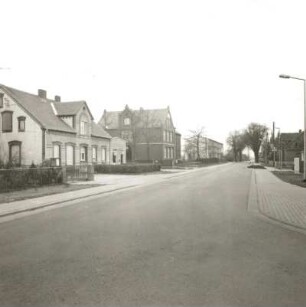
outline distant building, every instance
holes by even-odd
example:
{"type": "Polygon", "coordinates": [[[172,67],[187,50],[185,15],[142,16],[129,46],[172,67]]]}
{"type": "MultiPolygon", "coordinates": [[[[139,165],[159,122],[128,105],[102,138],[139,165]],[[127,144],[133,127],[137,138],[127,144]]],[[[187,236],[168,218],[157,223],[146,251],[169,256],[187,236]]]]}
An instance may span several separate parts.
{"type": "MultiPolygon", "coordinates": [[[[275,146],[278,152],[282,151],[281,152],[281,158],[283,162],[284,163],[289,162],[293,162],[294,158],[296,157],[303,158],[302,154],[304,149],[304,135],[303,131],[300,130],[299,132],[295,133],[281,133],[279,137],[280,138],[275,138],[275,146]]],[[[279,156],[275,158],[279,159],[279,156]]]]}
{"type": "Polygon", "coordinates": [[[173,123],[169,107],[164,109],[160,109],[146,110],[142,108],[138,110],[132,110],[127,105],[123,111],[112,111],[110,112],[105,110],[98,124],[109,133],[112,137],[121,137],[127,141],[127,151],[126,153],[127,161],[139,161],[146,162],[158,161],[165,164],[172,163],[176,160],[181,158],[181,135],[177,133],[173,123]]]}
{"type": "Polygon", "coordinates": [[[223,150],[224,152],[223,144],[221,143],[206,137],[198,137],[200,138],[192,137],[194,138],[188,140],[185,145],[185,154],[187,159],[190,160],[205,159],[215,158],[220,159],[223,157],[223,150]]]}
{"type": "Polygon", "coordinates": [[[38,90],[38,95],[28,93],[2,85],[0,87],[0,160],[5,163],[9,161],[16,165],[23,165],[40,164],[49,159],[55,166],[68,165],[114,163],[125,163],[126,143],[123,139],[114,139],[100,126],[93,121],[93,117],[85,101],[61,102],[61,98],[57,96],[53,99],[47,98],[47,92],[43,90],[38,90]]]}

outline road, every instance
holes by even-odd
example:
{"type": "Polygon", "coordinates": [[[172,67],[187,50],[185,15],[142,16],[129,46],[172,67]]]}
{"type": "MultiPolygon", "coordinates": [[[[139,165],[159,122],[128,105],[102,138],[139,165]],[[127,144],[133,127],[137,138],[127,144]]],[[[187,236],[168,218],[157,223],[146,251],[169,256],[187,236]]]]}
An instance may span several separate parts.
{"type": "Polygon", "coordinates": [[[248,210],[248,197],[250,185],[251,171],[245,164],[229,164],[205,169],[159,183],[101,196],[69,206],[43,212],[12,221],[0,224],[0,305],[19,305],[68,306],[72,305],[119,306],[306,306],[306,236],[260,218],[248,210]]]}

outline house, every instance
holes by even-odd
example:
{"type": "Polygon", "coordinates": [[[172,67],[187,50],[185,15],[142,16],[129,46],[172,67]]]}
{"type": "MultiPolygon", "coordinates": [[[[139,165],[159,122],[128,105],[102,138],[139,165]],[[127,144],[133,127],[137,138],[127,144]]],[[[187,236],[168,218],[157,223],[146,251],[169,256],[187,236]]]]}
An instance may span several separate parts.
{"type": "Polygon", "coordinates": [[[103,128],[94,122],[93,117],[85,101],[61,102],[60,96],[56,96],[52,99],[47,98],[47,91],[39,89],[36,95],[17,90],[4,85],[0,85],[0,159],[3,163],[9,161],[17,165],[27,166],[33,164],[41,164],[47,160],[58,166],[65,165],[73,165],[103,163],[125,163],[125,154],[126,142],[122,139],[114,139],[103,128]],[[114,152],[121,154],[118,159],[110,159],[114,152]]]}
{"type": "Polygon", "coordinates": [[[136,161],[147,162],[158,161],[164,164],[173,164],[176,160],[181,158],[181,140],[180,142],[181,136],[175,129],[169,107],[164,109],[160,109],[146,110],[142,108],[138,110],[133,110],[127,106],[121,111],[114,111],[110,112],[105,110],[98,124],[105,129],[112,137],[121,137],[127,141],[127,150],[126,155],[127,161],[136,161]]]}
{"type": "MultiPolygon", "coordinates": [[[[295,133],[281,133],[275,140],[275,146],[279,154],[281,151],[281,159],[284,164],[293,163],[295,157],[303,158],[304,142],[304,132],[300,130],[299,132],[295,133]]],[[[279,156],[275,158],[279,159],[279,156]]]]}
{"type": "Polygon", "coordinates": [[[193,137],[186,140],[185,149],[186,158],[189,160],[197,160],[198,158],[203,159],[210,159],[212,158],[217,159],[221,159],[223,156],[223,144],[212,139],[202,136],[196,137],[198,136],[193,137]]]}

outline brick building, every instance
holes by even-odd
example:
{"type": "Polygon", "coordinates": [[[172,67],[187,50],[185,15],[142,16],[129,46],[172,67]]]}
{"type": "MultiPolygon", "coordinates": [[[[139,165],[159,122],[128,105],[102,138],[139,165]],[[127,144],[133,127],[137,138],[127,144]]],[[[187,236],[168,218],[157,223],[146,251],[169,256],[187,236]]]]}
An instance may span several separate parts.
{"type": "Polygon", "coordinates": [[[173,123],[169,107],[164,109],[160,109],[146,110],[141,108],[138,110],[132,110],[127,105],[123,111],[115,111],[109,112],[105,110],[98,124],[105,129],[108,133],[114,137],[121,137],[127,141],[127,154],[126,152],[127,161],[139,161],[146,162],[158,161],[165,164],[172,163],[176,160],[181,158],[181,135],[177,133],[173,123]]]}
{"type": "Polygon", "coordinates": [[[100,126],[93,121],[93,117],[85,101],[61,102],[60,96],[55,96],[54,100],[48,99],[46,91],[42,90],[38,90],[38,95],[28,93],[2,85],[0,87],[0,160],[5,163],[9,161],[17,165],[22,165],[41,164],[43,161],[50,160],[56,165],[72,165],[102,163],[125,163],[126,143],[122,138],[114,139],[100,126]]]}
{"type": "Polygon", "coordinates": [[[185,147],[185,151],[186,157],[188,160],[207,159],[215,158],[220,159],[222,158],[224,149],[223,144],[212,139],[202,136],[200,136],[197,140],[197,137],[190,138],[186,140],[185,147]]]}
{"type": "MultiPolygon", "coordinates": [[[[281,153],[281,158],[283,162],[283,163],[290,162],[292,163],[295,157],[303,158],[304,142],[304,135],[303,131],[300,130],[299,132],[295,133],[281,133],[275,140],[275,146],[278,153],[282,152],[281,153]]],[[[278,155],[275,159],[279,159],[278,155]]]]}

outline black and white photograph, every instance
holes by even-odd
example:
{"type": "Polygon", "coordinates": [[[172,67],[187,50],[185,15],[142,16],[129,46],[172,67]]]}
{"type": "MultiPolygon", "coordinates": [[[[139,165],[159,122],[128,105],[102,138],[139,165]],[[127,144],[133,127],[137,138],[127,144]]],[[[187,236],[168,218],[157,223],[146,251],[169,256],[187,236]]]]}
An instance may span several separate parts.
{"type": "Polygon", "coordinates": [[[228,307],[306,307],[306,2],[302,0],[145,0],[0,0],[0,306],[36,306],[175,307],[179,306],[228,307]]]}

